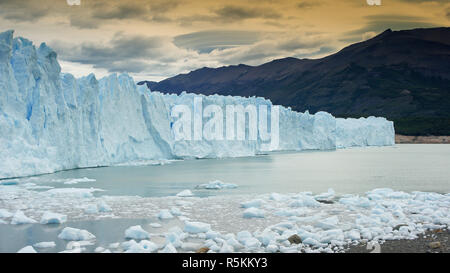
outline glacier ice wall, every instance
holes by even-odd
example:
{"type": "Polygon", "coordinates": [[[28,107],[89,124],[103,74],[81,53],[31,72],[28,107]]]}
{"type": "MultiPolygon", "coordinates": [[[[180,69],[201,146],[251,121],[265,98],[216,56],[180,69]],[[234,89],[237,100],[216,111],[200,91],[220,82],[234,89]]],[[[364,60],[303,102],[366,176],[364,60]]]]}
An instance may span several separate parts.
{"type": "MultiPolygon", "coordinates": [[[[37,49],[29,40],[22,38],[13,38],[13,31],[8,31],[0,34],[0,179],[5,178],[47,173],[71,168],[103,166],[142,160],[185,158],[202,158],[247,156],[262,152],[260,141],[175,141],[171,127],[174,120],[170,114],[171,107],[177,104],[193,105],[194,94],[166,95],[157,92],[150,92],[145,86],[137,86],[131,77],[125,74],[119,75],[113,74],[98,81],[93,74],[77,79],[69,74],[62,74],[57,59],[57,54],[43,42],[37,49]]],[[[280,107],[280,141],[278,150],[301,150],[316,149],[323,150],[356,146],[379,145],[394,145],[394,134],[393,123],[383,118],[351,119],[336,119],[328,113],[320,112],[314,114],[294,112],[288,108],[280,107]]],[[[273,106],[269,100],[254,97],[249,98],[213,95],[215,96],[202,96],[204,106],[214,104],[223,107],[230,104],[239,105],[262,105],[273,106]]]]}

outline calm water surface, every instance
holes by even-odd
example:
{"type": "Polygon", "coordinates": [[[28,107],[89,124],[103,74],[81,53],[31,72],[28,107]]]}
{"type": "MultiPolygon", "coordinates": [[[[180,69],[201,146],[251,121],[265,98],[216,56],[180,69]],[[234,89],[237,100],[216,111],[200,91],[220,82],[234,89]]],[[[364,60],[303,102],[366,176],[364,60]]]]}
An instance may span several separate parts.
{"type": "Polygon", "coordinates": [[[385,187],[406,191],[430,191],[442,193],[450,193],[450,145],[402,144],[391,147],[376,147],[348,149],[333,151],[322,151],[291,153],[278,153],[253,157],[221,159],[189,160],[154,166],[126,166],[72,170],[39,177],[36,183],[56,187],[93,187],[106,190],[100,194],[113,195],[165,196],[176,194],[183,189],[190,189],[200,196],[220,194],[228,194],[312,191],[316,193],[324,192],[331,187],[338,193],[362,193],[375,188],[385,187]],[[196,190],[194,186],[214,180],[240,185],[237,189],[217,191],[196,190]],[[76,178],[86,177],[97,180],[96,182],[67,185],[51,182],[55,179],[76,178]]]}

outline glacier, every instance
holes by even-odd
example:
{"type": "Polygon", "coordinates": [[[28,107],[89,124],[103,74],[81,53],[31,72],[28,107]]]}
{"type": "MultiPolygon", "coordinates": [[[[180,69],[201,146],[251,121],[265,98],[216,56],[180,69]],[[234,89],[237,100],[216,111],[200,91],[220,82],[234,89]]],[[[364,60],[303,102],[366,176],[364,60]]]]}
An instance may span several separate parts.
{"type": "MultiPolygon", "coordinates": [[[[44,43],[37,47],[29,40],[21,37],[14,38],[11,30],[0,34],[0,179],[50,173],[61,170],[87,167],[108,166],[135,161],[152,160],[249,156],[264,152],[261,140],[253,141],[185,141],[176,141],[171,127],[174,121],[170,113],[172,106],[179,104],[192,105],[195,96],[201,96],[204,105],[262,105],[273,106],[269,100],[257,97],[250,98],[214,95],[206,96],[184,93],[180,95],[166,94],[150,91],[146,86],[138,86],[128,74],[113,74],[98,80],[94,74],[79,78],[61,72],[56,52],[44,43]]],[[[285,107],[280,107],[279,118],[280,141],[276,151],[327,150],[359,146],[382,146],[395,144],[394,123],[383,118],[375,117],[355,119],[339,119],[324,111],[314,114],[297,112],[285,107]]]]}

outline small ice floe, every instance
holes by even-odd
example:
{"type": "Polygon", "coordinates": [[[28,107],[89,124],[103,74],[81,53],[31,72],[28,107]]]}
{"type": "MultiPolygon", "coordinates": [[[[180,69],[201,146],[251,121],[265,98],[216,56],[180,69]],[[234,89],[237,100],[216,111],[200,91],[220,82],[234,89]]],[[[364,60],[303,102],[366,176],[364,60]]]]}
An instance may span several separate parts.
{"type": "Polygon", "coordinates": [[[91,182],[95,182],[97,180],[95,179],[90,179],[86,177],[83,178],[69,179],[63,182],[64,184],[69,185],[81,183],[91,182]]]}
{"type": "Polygon", "coordinates": [[[137,226],[132,226],[128,228],[125,232],[125,237],[128,239],[132,239],[139,240],[148,239],[150,238],[150,234],[146,231],[139,225],[135,225],[137,226]]]}
{"type": "Polygon", "coordinates": [[[158,245],[150,241],[146,240],[141,240],[138,244],[135,240],[131,240],[129,244],[125,245],[124,244],[125,253],[151,253],[155,252],[159,249],[158,245]]]}
{"type": "Polygon", "coordinates": [[[238,187],[236,184],[226,183],[223,182],[219,180],[215,180],[205,184],[201,184],[196,186],[196,188],[212,190],[229,189],[234,189],[238,187]]]}
{"type": "Polygon", "coordinates": [[[339,199],[339,203],[349,206],[365,208],[369,208],[371,205],[370,200],[366,197],[355,196],[349,195],[347,195],[339,199]]]}
{"type": "Polygon", "coordinates": [[[10,212],[5,209],[0,209],[0,218],[8,218],[13,216],[13,213],[10,212]]]}
{"type": "Polygon", "coordinates": [[[289,198],[287,195],[285,195],[277,193],[271,193],[269,197],[271,199],[269,200],[278,201],[283,201],[289,198]]]}
{"type": "Polygon", "coordinates": [[[192,222],[186,221],[184,227],[184,231],[190,233],[205,233],[211,230],[211,225],[206,223],[198,222],[192,222]]]}
{"type": "Polygon", "coordinates": [[[56,243],[52,241],[50,242],[40,242],[33,245],[36,248],[54,248],[56,245],[56,243]]]}
{"type": "Polygon", "coordinates": [[[167,209],[162,209],[157,215],[158,218],[162,220],[165,220],[174,218],[174,217],[171,212],[167,209]]]}
{"type": "Polygon", "coordinates": [[[61,224],[67,221],[67,216],[63,214],[55,213],[47,211],[42,216],[40,222],[42,224],[61,224]]]}
{"type": "Polygon", "coordinates": [[[175,247],[171,244],[170,243],[166,245],[163,249],[158,252],[160,253],[177,253],[177,251],[175,247]]]}
{"type": "Polygon", "coordinates": [[[11,224],[16,225],[24,224],[28,224],[37,223],[37,221],[33,219],[28,217],[21,211],[17,211],[13,216],[11,222],[11,224]]]}
{"type": "Polygon", "coordinates": [[[86,230],[78,229],[69,227],[65,227],[62,231],[58,236],[58,238],[69,241],[87,241],[95,239],[96,237],[92,234],[86,230]]]}
{"type": "Polygon", "coordinates": [[[253,207],[244,210],[243,215],[244,218],[264,218],[265,211],[261,209],[253,207]]]}
{"type": "Polygon", "coordinates": [[[99,210],[97,204],[91,204],[87,205],[84,209],[84,212],[88,214],[95,214],[99,213],[99,210]]]}
{"type": "Polygon", "coordinates": [[[191,197],[195,195],[189,190],[184,190],[175,195],[178,197],[191,197]]]}
{"type": "Polygon", "coordinates": [[[111,212],[112,210],[112,208],[103,200],[102,200],[98,202],[97,205],[99,212],[111,212]]]}
{"type": "Polygon", "coordinates": [[[176,207],[172,207],[170,210],[170,213],[175,216],[180,216],[184,214],[180,211],[180,209],[176,207]]]}
{"type": "Polygon", "coordinates": [[[157,223],[150,223],[149,226],[153,228],[160,228],[163,226],[161,224],[157,223]]]}
{"type": "Polygon", "coordinates": [[[44,192],[52,197],[55,196],[68,196],[78,198],[89,198],[93,197],[93,192],[103,191],[102,189],[90,188],[55,188],[44,192]]]}
{"type": "Polygon", "coordinates": [[[324,219],[321,220],[316,223],[315,226],[324,230],[336,229],[338,225],[339,221],[338,217],[337,216],[334,216],[324,219]]]}
{"type": "Polygon", "coordinates": [[[296,194],[292,199],[294,200],[289,203],[290,208],[291,207],[320,207],[321,205],[316,199],[309,195],[304,193],[298,193],[300,194],[296,194]]]}
{"type": "Polygon", "coordinates": [[[315,196],[314,197],[316,200],[321,201],[328,201],[332,200],[335,196],[335,191],[331,188],[330,187],[326,193],[322,193],[315,196]]]}
{"type": "Polygon", "coordinates": [[[262,205],[266,203],[264,200],[260,199],[254,199],[249,201],[243,202],[240,204],[242,208],[249,208],[253,207],[258,208],[262,206],[262,205]]]}
{"type": "Polygon", "coordinates": [[[23,248],[16,252],[19,253],[37,253],[37,251],[31,246],[27,246],[23,248]]]}

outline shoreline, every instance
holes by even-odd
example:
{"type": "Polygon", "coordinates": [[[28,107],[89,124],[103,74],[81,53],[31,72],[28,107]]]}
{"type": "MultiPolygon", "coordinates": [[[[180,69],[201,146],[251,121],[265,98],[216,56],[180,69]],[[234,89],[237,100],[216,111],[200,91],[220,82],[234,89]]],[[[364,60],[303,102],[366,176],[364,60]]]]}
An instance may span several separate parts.
{"type": "Polygon", "coordinates": [[[398,144],[450,144],[450,136],[409,136],[396,134],[395,137],[395,143],[398,144]]]}
{"type": "Polygon", "coordinates": [[[450,253],[450,231],[447,226],[447,229],[443,229],[431,230],[419,235],[416,239],[387,240],[378,247],[370,247],[365,243],[349,246],[345,252],[346,253],[450,253]]]}

